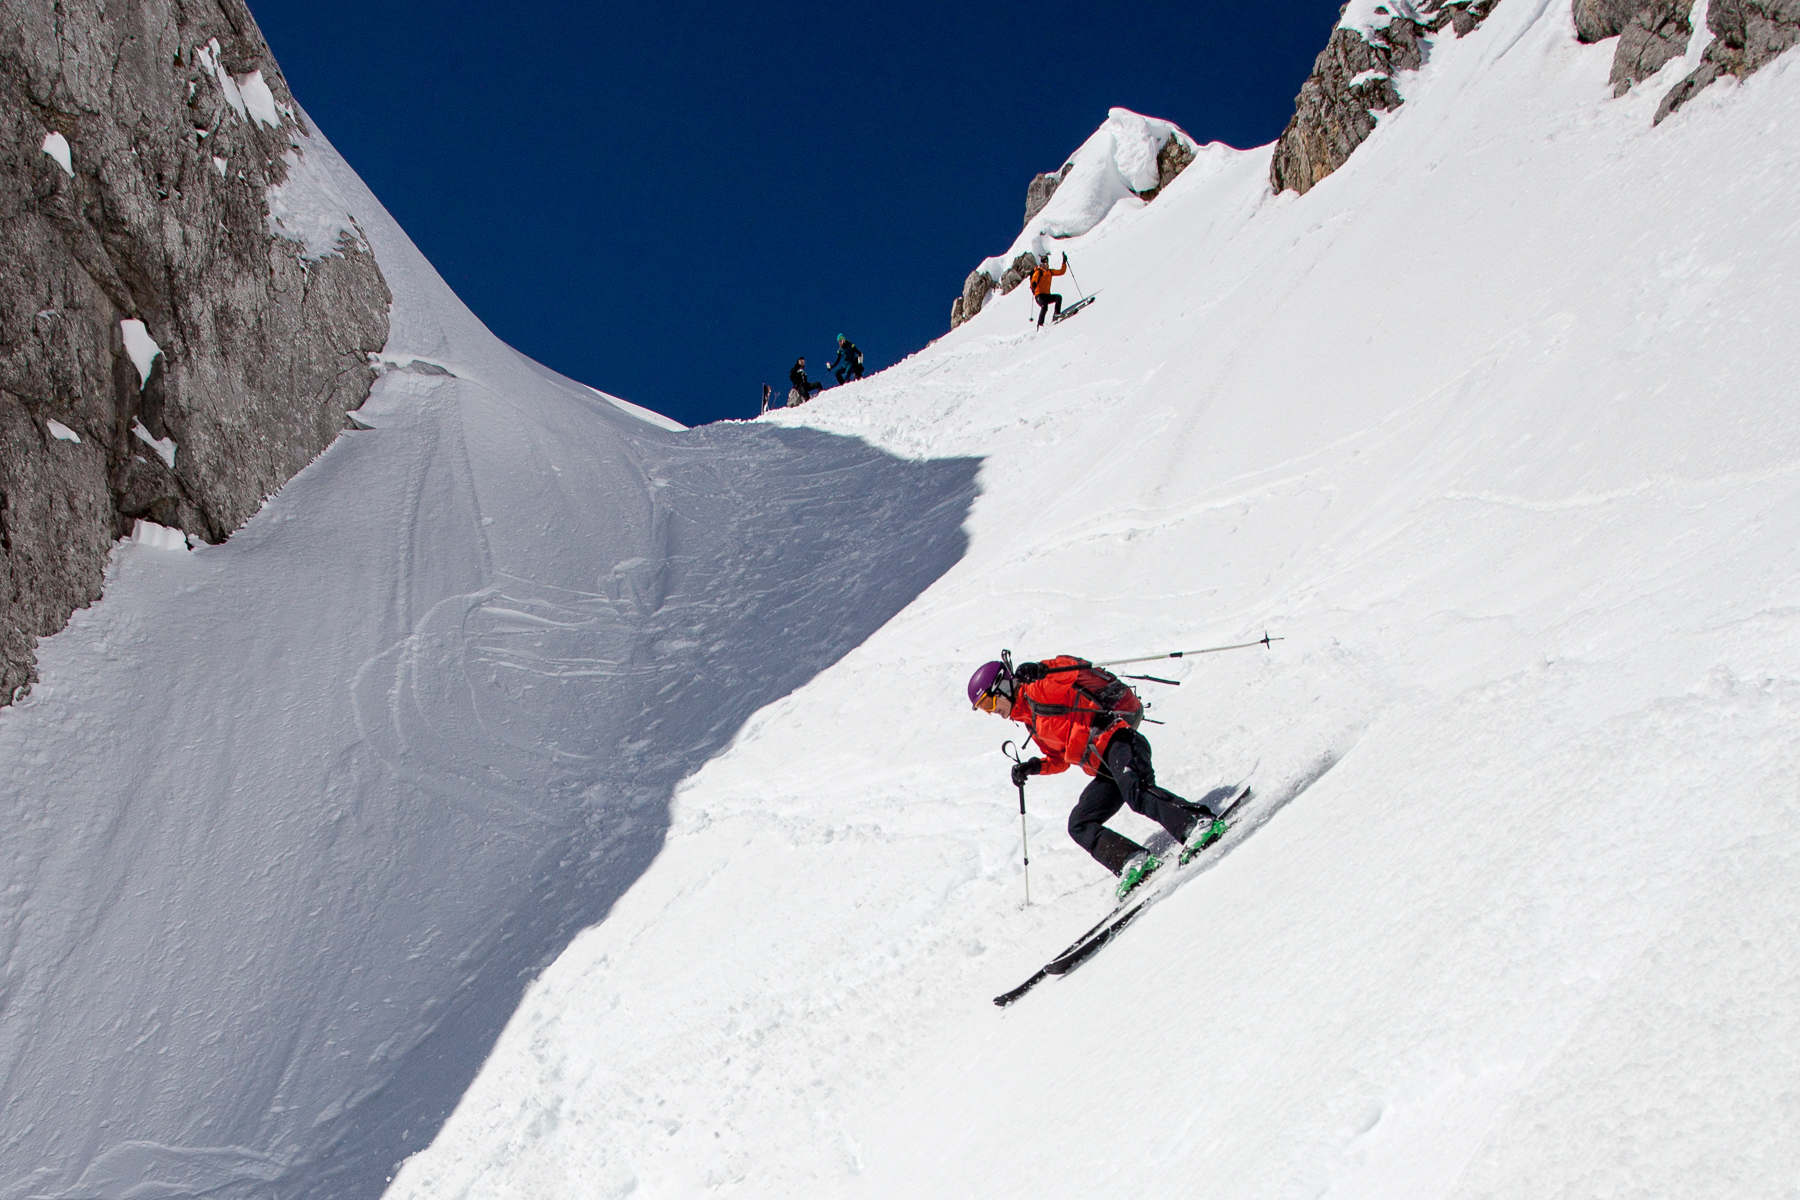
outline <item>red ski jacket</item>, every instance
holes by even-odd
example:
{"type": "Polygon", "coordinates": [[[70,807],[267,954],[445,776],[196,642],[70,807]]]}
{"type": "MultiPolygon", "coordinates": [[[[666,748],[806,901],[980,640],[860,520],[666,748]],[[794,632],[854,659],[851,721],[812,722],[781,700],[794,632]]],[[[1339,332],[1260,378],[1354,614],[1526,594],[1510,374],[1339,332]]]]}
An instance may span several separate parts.
{"type": "Polygon", "coordinates": [[[1025,725],[1043,754],[1042,774],[1056,774],[1078,765],[1089,776],[1097,775],[1109,743],[1120,729],[1133,727],[1141,717],[1142,704],[1135,694],[1106,673],[1089,667],[1088,661],[1065,655],[1043,661],[1045,668],[1078,667],[1087,669],[1058,672],[1017,687],[1010,718],[1025,725]],[[1106,700],[1101,697],[1108,688],[1123,693],[1106,700]]]}

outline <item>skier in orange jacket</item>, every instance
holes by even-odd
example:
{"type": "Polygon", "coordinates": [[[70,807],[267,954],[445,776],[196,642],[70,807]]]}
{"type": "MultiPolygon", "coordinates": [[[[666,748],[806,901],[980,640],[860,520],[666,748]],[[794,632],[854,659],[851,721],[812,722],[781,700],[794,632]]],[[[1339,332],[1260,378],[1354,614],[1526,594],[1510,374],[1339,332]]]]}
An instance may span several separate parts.
{"type": "Polygon", "coordinates": [[[972,706],[1022,723],[1044,754],[1015,764],[1012,774],[1015,785],[1035,774],[1057,774],[1077,765],[1092,778],[1069,816],[1068,830],[1072,838],[1118,878],[1121,897],[1161,864],[1139,844],[1103,824],[1125,806],[1158,822],[1181,844],[1206,844],[1224,833],[1223,823],[1208,807],[1190,802],[1155,784],[1150,744],[1137,730],[1144,706],[1129,685],[1083,659],[1060,655],[1040,663],[1022,663],[1015,669],[1003,661],[984,663],[969,680],[968,692],[972,706]]]}
{"type": "Polygon", "coordinates": [[[1062,310],[1062,296],[1050,291],[1053,279],[1068,270],[1068,257],[1065,251],[1062,258],[1062,267],[1052,270],[1049,265],[1049,254],[1043,254],[1039,265],[1034,268],[1031,275],[1031,287],[1040,309],[1037,325],[1040,329],[1050,306],[1054,302],[1056,316],[1060,318],[1062,310]]]}

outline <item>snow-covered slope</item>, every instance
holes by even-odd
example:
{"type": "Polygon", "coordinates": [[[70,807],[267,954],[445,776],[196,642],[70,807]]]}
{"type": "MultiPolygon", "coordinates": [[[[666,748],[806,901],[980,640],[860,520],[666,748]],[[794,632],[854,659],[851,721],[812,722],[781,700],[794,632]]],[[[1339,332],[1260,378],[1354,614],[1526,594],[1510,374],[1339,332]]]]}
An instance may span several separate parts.
{"type": "Polygon", "coordinates": [[[188,552],[132,543],[116,551],[103,600],[42,646],[43,684],[0,719],[0,1198],[348,1197],[378,1195],[397,1160],[429,1139],[486,1054],[530,977],[609,907],[660,849],[672,786],[722,746],[745,719],[860,642],[961,555],[976,466],[970,458],[911,463],[831,433],[741,425],[689,431],[554,375],[500,344],[460,304],[329,146],[314,138],[282,198],[283,220],[331,245],[345,206],[367,234],[396,297],[385,373],[357,417],[373,430],[345,435],[224,545],[188,552]]]}
{"type": "Polygon", "coordinates": [[[766,423],[858,435],[907,458],[983,457],[964,558],[860,647],[755,718],[678,792],[663,851],[608,914],[537,980],[456,1115],[395,1180],[392,1197],[835,1196],[1740,1196],[1789,1194],[1800,1175],[1793,1081],[1800,1076],[1800,862],[1800,412],[1792,402],[1791,328],[1799,305],[1800,70],[1790,56],[1650,127],[1657,98],[1687,64],[1616,102],[1605,85],[1611,45],[1577,46],[1564,2],[1508,0],[1470,37],[1439,36],[1430,62],[1351,162],[1304,197],[1268,195],[1266,149],[1183,174],[1152,207],[1115,215],[1069,247],[1081,282],[1102,298],[1074,321],[1036,333],[1020,291],[893,370],[766,423]],[[1110,883],[1060,829],[1078,786],[1066,776],[1030,785],[1034,906],[1022,910],[1018,818],[997,746],[1015,728],[966,709],[963,679],[999,649],[1105,657],[1242,639],[1269,629],[1274,648],[1170,665],[1184,686],[1152,692],[1162,781],[1193,797],[1254,767],[1261,824],[1093,962],[1002,1012],[989,1003],[1105,910],[1110,883]]]}

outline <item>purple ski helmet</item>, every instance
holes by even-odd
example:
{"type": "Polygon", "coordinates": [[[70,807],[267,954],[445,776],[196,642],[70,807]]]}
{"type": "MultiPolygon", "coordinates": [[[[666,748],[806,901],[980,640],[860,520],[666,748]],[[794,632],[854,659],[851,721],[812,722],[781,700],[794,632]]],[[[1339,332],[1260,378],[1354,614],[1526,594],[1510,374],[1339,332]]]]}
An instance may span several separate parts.
{"type": "Polygon", "coordinates": [[[1010,696],[1010,689],[1005,687],[1005,683],[1010,681],[1011,673],[1001,661],[990,661],[979,666],[969,680],[968,691],[971,707],[977,707],[982,697],[990,691],[999,687],[1005,694],[1010,696]]]}

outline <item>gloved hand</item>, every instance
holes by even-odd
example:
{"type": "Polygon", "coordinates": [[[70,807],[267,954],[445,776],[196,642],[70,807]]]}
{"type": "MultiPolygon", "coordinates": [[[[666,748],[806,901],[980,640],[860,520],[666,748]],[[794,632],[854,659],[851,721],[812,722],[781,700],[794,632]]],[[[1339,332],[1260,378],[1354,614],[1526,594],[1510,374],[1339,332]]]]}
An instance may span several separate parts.
{"type": "Polygon", "coordinates": [[[1048,672],[1042,663],[1029,662],[1016,666],[1013,677],[1021,684],[1030,684],[1041,680],[1047,676],[1048,672]]]}
{"type": "Polygon", "coordinates": [[[1016,763],[1011,769],[1011,779],[1015,786],[1023,786],[1027,778],[1041,772],[1043,765],[1043,760],[1039,757],[1035,757],[1016,763]]]}

